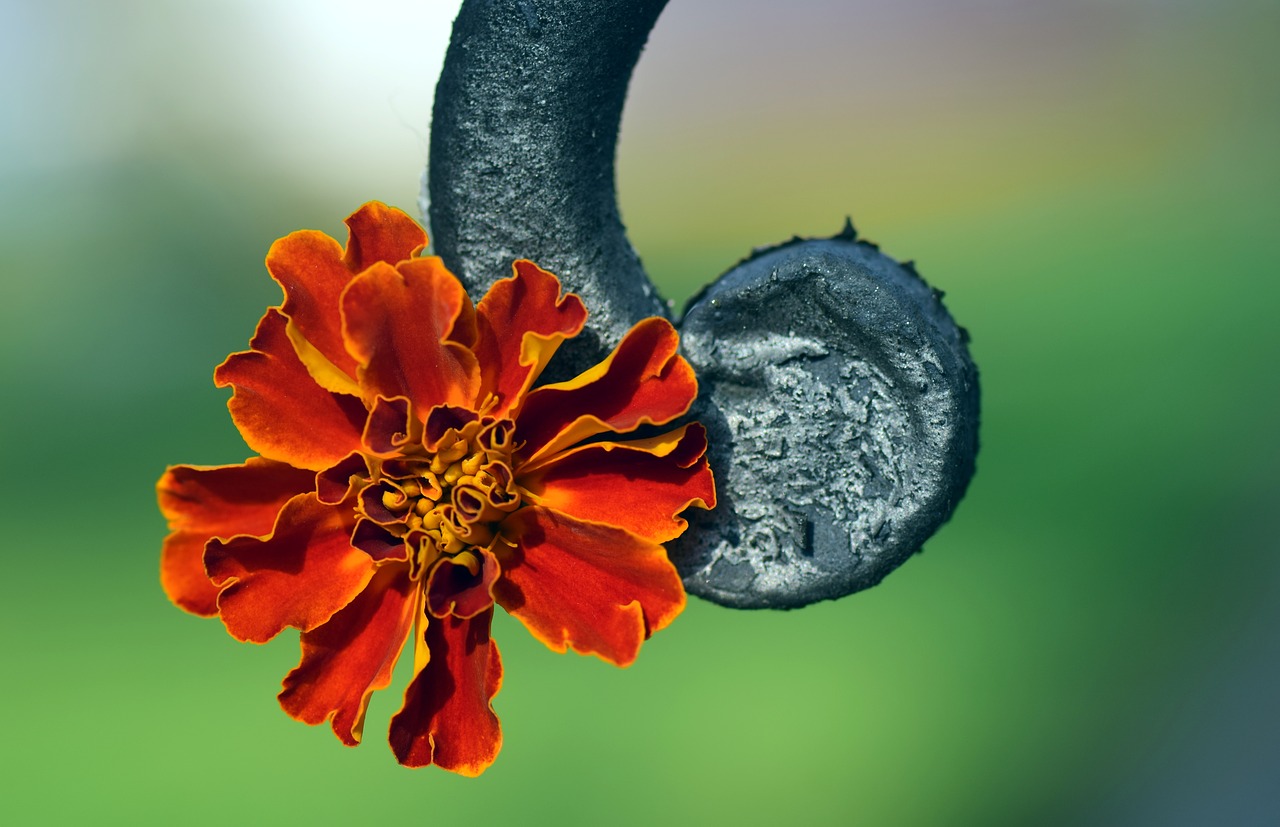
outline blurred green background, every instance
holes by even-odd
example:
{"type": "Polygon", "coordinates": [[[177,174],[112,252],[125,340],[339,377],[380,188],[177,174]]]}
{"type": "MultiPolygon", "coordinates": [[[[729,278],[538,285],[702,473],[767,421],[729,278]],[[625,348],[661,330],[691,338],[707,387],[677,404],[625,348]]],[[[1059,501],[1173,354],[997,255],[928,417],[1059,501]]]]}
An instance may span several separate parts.
{"type": "Polygon", "coordinates": [[[1280,824],[1280,562],[1277,558],[1280,152],[1280,8],[1273,2],[1170,0],[672,0],[636,73],[619,152],[623,218],[654,279],[677,304],[758,244],[837,231],[846,214],[892,256],[914,259],[971,335],[983,382],[983,442],[977,477],[955,516],[918,556],[873,591],[789,613],[740,613],[698,601],[627,670],[547,651],[505,616],[496,625],[508,677],[496,704],[507,736],[500,760],[477,781],[396,766],[384,734],[406,677],[374,699],[362,748],[287,719],[272,697],[298,655],[294,635],[254,648],[169,605],[156,580],[162,523],[152,485],[167,463],[235,463],[248,455],[210,378],[213,366],[246,343],[262,310],[280,299],[261,262],[272,239],[303,226],[340,234],[342,217],[369,198],[414,210],[434,84],[456,2],[28,1],[0,0],[0,378],[3,382],[3,666],[0,817],[9,824],[447,822],[602,824],[831,822],[874,825],[1280,824]]]}

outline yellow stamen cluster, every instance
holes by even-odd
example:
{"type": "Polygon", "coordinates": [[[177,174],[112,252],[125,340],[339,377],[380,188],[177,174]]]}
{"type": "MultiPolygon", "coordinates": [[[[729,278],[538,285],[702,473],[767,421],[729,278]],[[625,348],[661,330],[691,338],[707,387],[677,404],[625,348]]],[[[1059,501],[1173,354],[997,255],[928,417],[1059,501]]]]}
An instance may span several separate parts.
{"type": "Polygon", "coordinates": [[[457,562],[475,570],[480,562],[470,549],[492,547],[498,522],[521,505],[511,466],[513,423],[484,417],[447,430],[430,444],[419,444],[395,459],[383,460],[369,485],[362,492],[359,512],[408,545],[415,576],[422,575],[440,556],[458,557],[457,562]]]}

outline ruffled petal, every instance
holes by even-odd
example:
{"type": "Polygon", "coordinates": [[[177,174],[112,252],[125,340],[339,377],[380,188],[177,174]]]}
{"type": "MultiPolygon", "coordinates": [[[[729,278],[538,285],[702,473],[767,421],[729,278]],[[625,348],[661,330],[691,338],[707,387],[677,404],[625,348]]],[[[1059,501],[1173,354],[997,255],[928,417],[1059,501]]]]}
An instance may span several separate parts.
{"type": "Polygon", "coordinates": [[[604,432],[626,432],[646,424],[664,425],[686,412],[698,393],[695,374],[685,359],[677,354],[678,334],[667,320],[655,317],[641,321],[632,328],[605,361],[567,382],[543,386],[529,393],[517,417],[517,443],[524,443],[519,455],[525,464],[533,464],[589,437],[604,432]]]}
{"type": "Polygon", "coordinates": [[[520,260],[513,264],[514,276],[495,283],[476,307],[478,338],[475,350],[481,371],[481,387],[478,399],[482,402],[492,393],[497,403],[486,412],[496,417],[505,415],[520,399],[541,373],[562,342],[578,334],[585,324],[587,312],[580,298],[573,294],[561,295],[561,285],[557,278],[528,261],[520,260]]]}
{"type": "Polygon", "coordinates": [[[356,362],[346,350],[341,333],[340,296],[354,274],[343,262],[343,252],[337,241],[318,231],[305,230],[292,233],[272,244],[266,259],[267,270],[283,289],[285,298],[281,308],[295,334],[293,339],[302,360],[328,389],[338,377],[323,381],[332,368],[351,380],[355,374],[356,362]]]}
{"type": "Polygon", "coordinates": [[[422,431],[420,424],[414,419],[410,400],[404,397],[389,399],[379,396],[373,401],[362,437],[362,443],[369,453],[386,457],[390,457],[402,453],[406,446],[416,439],[420,442],[422,431]]]}
{"type": "Polygon", "coordinates": [[[428,576],[425,590],[427,611],[438,619],[450,615],[461,618],[471,618],[493,606],[492,588],[500,573],[500,567],[492,552],[478,548],[474,553],[466,552],[455,557],[441,559],[428,576]]]}
{"type": "Polygon", "coordinates": [[[428,619],[423,641],[429,654],[406,691],[404,705],[391,721],[390,742],[399,763],[411,767],[422,767],[433,763],[445,769],[469,776],[477,776],[494,761],[501,747],[502,738],[499,721],[490,703],[501,686],[502,668],[497,646],[490,640],[490,626],[493,612],[491,608],[470,619],[452,617],[428,619]]]}
{"type": "Polygon", "coordinates": [[[214,467],[175,466],[168,468],[157,484],[159,505],[172,531],[163,544],[161,562],[161,583],[168,597],[178,606],[197,615],[210,616],[217,614],[217,588],[206,573],[204,559],[205,544],[214,536],[226,538],[241,534],[264,535],[270,533],[281,508],[292,497],[309,489],[315,480],[312,473],[285,464],[254,457],[241,465],[214,467]]]}
{"type": "Polygon", "coordinates": [[[413,625],[419,604],[420,592],[404,565],[383,566],[359,595],[324,624],[301,635],[302,656],[300,664],[285,677],[279,701],[289,715],[310,725],[316,725],[331,719],[334,732],[344,743],[353,746],[360,742],[368,703],[372,693],[390,684],[396,662],[413,625]]]}
{"type": "Polygon", "coordinates": [[[605,523],[623,528],[660,544],[682,535],[688,522],[677,515],[692,505],[706,509],[714,507],[716,500],[714,480],[705,456],[707,446],[705,429],[695,422],[663,436],[643,441],[592,443],[555,456],[518,481],[531,497],[533,502],[582,520],[605,523]]]}
{"type": "Polygon", "coordinates": [[[161,566],[161,584],[166,594],[175,605],[193,614],[204,617],[210,617],[217,614],[217,597],[219,589],[213,585],[206,573],[203,561],[204,548],[211,536],[198,532],[179,531],[169,534],[162,543],[161,566]]]}
{"type": "Polygon", "coordinates": [[[474,309],[461,285],[436,257],[404,261],[397,267],[377,262],[354,279],[342,297],[344,333],[347,347],[360,364],[358,375],[370,403],[376,396],[409,398],[419,419],[438,404],[471,406],[479,386],[479,372],[474,353],[448,338],[458,322],[474,326],[474,309]]]}
{"type": "Polygon", "coordinates": [[[250,344],[252,350],[233,354],[215,370],[215,382],[219,387],[232,386],[234,393],[228,404],[233,420],[248,445],[263,456],[314,471],[325,470],[361,447],[360,439],[367,412],[359,398],[329,392],[316,384],[298,358],[287,336],[285,317],[273,307],[264,315],[250,344]]]}
{"type": "Polygon", "coordinates": [[[323,624],[359,594],[373,575],[374,563],[368,555],[349,544],[355,518],[352,510],[321,504],[313,493],[295,497],[283,506],[271,534],[265,537],[239,536],[228,540],[212,539],[205,552],[206,570],[216,586],[222,588],[218,598],[219,613],[230,634],[241,641],[265,642],[290,625],[306,632],[323,624]]]}
{"type": "Polygon", "coordinates": [[[426,232],[403,211],[370,201],[345,220],[350,232],[345,252],[329,235],[316,231],[298,231],[272,244],[266,260],[268,270],[284,291],[285,299],[281,309],[290,322],[289,333],[300,358],[320,385],[332,391],[350,393],[354,385],[356,362],[347,351],[342,335],[340,295],[354,275],[379,261],[391,264],[410,258],[427,244],[426,232]]]}
{"type": "Polygon", "coordinates": [[[363,271],[376,262],[384,262],[393,265],[416,256],[426,245],[428,240],[425,230],[405,212],[376,201],[366,203],[344,221],[351,232],[343,259],[348,270],[353,274],[363,271]]]}
{"type": "Polygon", "coordinates": [[[315,479],[315,488],[319,501],[328,505],[338,505],[353,495],[372,475],[365,457],[361,452],[352,452],[335,465],[316,474],[315,479]]]}
{"type": "Polygon", "coordinates": [[[351,544],[365,553],[375,562],[392,561],[408,561],[410,557],[409,547],[403,538],[398,537],[368,518],[359,518],[351,539],[351,544]]]}
{"type": "Polygon", "coordinates": [[[667,625],[683,610],[686,598],[680,578],[662,546],[616,527],[581,521],[537,506],[520,510],[502,524],[502,533],[516,542],[516,548],[497,552],[503,571],[493,590],[496,601],[551,649],[562,652],[569,647],[583,654],[591,653],[622,667],[633,662],[644,639],[667,625]]]}

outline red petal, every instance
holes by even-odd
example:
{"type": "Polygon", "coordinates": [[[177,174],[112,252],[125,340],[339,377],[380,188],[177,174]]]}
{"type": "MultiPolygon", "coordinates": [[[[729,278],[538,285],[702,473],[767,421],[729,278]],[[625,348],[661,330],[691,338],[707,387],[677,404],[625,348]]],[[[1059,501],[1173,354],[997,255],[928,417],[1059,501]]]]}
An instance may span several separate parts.
{"type": "Polygon", "coordinates": [[[517,403],[537,378],[564,339],[576,336],[585,324],[587,313],[579,297],[573,294],[561,295],[561,285],[557,278],[528,261],[520,260],[513,264],[514,276],[494,284],[477,307],[478,340],[475,350],[482,372],[481,388],[478,400],[482,402],[491,393],[497,398],[497,406],[486,412],[496,417],[501,416],[517,403]]]}
{"type": "Polygon", "coordinates": [[[493,605],[492,588],[500,573],[500,567],[497,560],[491,552],[477,548],[479,569],[474,575],[458,558],[442,558],[428,575],[426,588],[427,610],[434,616],[438,618],[450,615],[461,618],[474,617],[493,605]]]}
{"type": "Polygon", "coordinates": [[[619,526],[660,544],[680,536],[688,523],[677,515],[690,506],[715,507],[715,484],[704,454],[706,449],[705,428],[696,423],[661,437],[637,442],[597,442],[557,455],[518,482],[532,495],[535,503],[581,519],[619,526]]]}
{"type": "Polygon", "coordinates": [[[363,485],[372,475],[364,455],[358,452],[353,452],[333,466],[314,475],[317,495],[320,502],[330,505],[336,505],[344,501],[355,493],[356,489],[363,485]]]}
{"type": "Polygon", "coordinates": [[[423,441],[429,451],[437,450],[440,442],[450,429],[460,431],[468,424],[479,418],[475,412],[466,408],[439,406],[429,411],[424,422],[423,441]]]}
{"type": "Polygon", "coordinates": [[[472,406],[480,380],[475,357],[466,347],[447,340],[459,319],[465,322],[475,313],[461,285],[437,258],[419,258],[401,263],[397,268],[377,262],[354,279],[342,296],[344,331],[348,348],[361,364],[360,381],[371,399],[375,396],[410,398],[419,419],[437,404],[472,406]]]}
{"type": "Polygon", "coordinates": [[[281,705],[290,716],[313,726],[331,719],[334,732],[344,743],[353,746],[360,742],[368,703],[372,693],[390,684],[397,659],[410,632],[417,612],[419,591],[404,565],[381,567],[361,594],[323,625],[301,635],[302,661],[285,679],[279,698],[281,705]]]}
{"type": "Polygon", "coordinates": [[[285,298],[281,310],[293,323],[302,337],[333,365],[348,376],[355,377],[356,362],[347,351],[342,335],[340,307],[341,294],[353,276],[379,260],[393,264],[414,256],[427,242],[426,232],[404,212],[370,201],[345,220],[351,234],[345,252],[334,239],[318,231],[298,231],[275,242],[267,255],[267,269],[284,290],[285,298]]]}
{"type": "Polygon", "coordinates": [[[355,375],[356,362],[346,350],[341,334],[340,295],[354,275],[343,262],[343,252],[337,241],[323,233],[310,230],[295,232],[275,242],[267,253],[266,266],[271,275],[282,287],[285,297],[281,310],[293,323],[304,338],[337,368],[350,376],[355,375]]]}
{"type": "Polygon", "coordinates": [[[414,257],[428,242],[426,231],[407,214],[400,210],[378,202],[367,202],[344,221],[351,232],[343,260],[352,275],[361,272],[376,262],[384,262],[392,265],[414,257]]]}
{"type": "Polygon", "coordinates": [[[490,640],[491,608],[472,619],[429,618],[425,632],[425,642],[430,655],[406,691],[404,705],[391,721],[390,744],[400,763],[410,767],[422,767],[433,763],[445,769],[469,776],[477,776],[494,761],[501,746],[501,729],[490,702],[501,686],[502,668],[497,646],[490,640]]]}
{"type": "Polygon", "coordinates": [[[415,429],[410,400],[404,397],[389,399],[380,396],[375,399],[370,411],[362,437],[362,443],[370,453],[382,455],[396,455],[402,453],[402,449],[410,442],[415,431],[420,435],[421,429],[415,429]]]}
{"type": "Polygon", "coordinates": [[[314,482],[314,474],[287,465],[254,457],[242,465],[201,468],[180,466],[169,467],[157,484],[159,506],[168,521],[172,533],[164,541],[161,565],[161,581],[166,593],[175,604],[188,611],[203,616],[217,614],[216,600],[218,591],[206,573],[203,557],[206,543],[215,536],[227,538],[241,534],[268,535],[282,506],[295,495],[311,488],[314,482]]]}
{"type": "Polygon", "coordinates": [[[558,652],[571,647],[577,652],[595,654],[622,667],[632,663],[643,640],[672,621],[686,605],[683,584],[662,546],[618,528],[580,521],[538,506],[520,510],[502,524],[503,535],[516,538],[517,548],[499,555],[503,572],[493,590],[497,602],[526,625],[536,637],[558,652]]]}
{"type": "Polygon", "coordinates": [[[539,387],[528,394],[517,418],[517,442],[525,443],[520,452],[529,465],[591,436],[608,431],[626,432],[645,424],[665,424],[686,412],[697,394],[697,383],[692,368],[677,352],[678,336],[669,322],[655,317],[636,323],[605,361],[567,382],[539,387]]]}
{"type": "Polygon", "coordinates": [[[359,519],[351,537],[351,544],[365,553],[368,557],[376,562],[391,560],[404,561],[410,559],[409,549],[405,540],[392,534],[383,527],[368,519],[359,519]]]}
{"type": "Polygon", "coordinates": [[[265,642],[290,625],[308,631],[327,621],[363,590],[373,574],[374,564],[367,554],[349,545],[355,516],[350,510],[321,504],[313,493],[292,498],[281,510],[272,534],[263,538],[241,536],[225,540],[214,539],[208,544],[205,555],[206,568],[214,584],[222,588],[218,601],[219,612],[231,636],[243,641],[265,642]]]}
{"type": "Polygon", "coordinates": [[[168,535],[162,544],[161,567],[161,584],[166,594],[175,605],[191,613],[204,617],[210,617],[217,614],[217,597],[219,589],[213,585],[206,573],[203,561],[204,548],[210,537],[202,533],[183,531],[179,530],[168,535]]]}
{"type": "Polygon", "coordinates": [[[273,307],[267,311],[250,343],[252,350],[233,354],[215,370],[215,382],[220,387],[232,385],[235,392],[227,404],[233,419],[248,445],[263,456],[315,471],[325,470],[361,447],[360,438],[366,415],[364,405],[355,397],[332,393],[317,386],[297,356],[286,334],[286,319],[273,307]]]}

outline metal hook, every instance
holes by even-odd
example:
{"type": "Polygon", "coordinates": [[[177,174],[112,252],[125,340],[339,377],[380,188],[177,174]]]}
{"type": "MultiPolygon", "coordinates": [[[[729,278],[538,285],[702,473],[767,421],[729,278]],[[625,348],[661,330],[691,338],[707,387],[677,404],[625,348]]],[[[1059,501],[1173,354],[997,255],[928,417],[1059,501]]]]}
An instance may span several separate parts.
{"type": "MultiPolygon", "coordinates": [[[[974,471],[978,423],[978,374],[967,350],[967,336],[912,267],[890,259],[847,227],[830,239],[797,239],[753,254],[692,299],[680,324],[684,352],[698,372],[702,390],[694,415],[708,426],[721,503],[713,512],[693,515],[688,532],[668,548],[690,592],[731,607],[793,608],[873,586],[919,548],[951,515],[974,471]]],[[[512,259],[526,257],[557,273],[592,309],[591,326],[564,351],[567,375],[600,359],[639,318],[669,314],[629,244],[618,213],[614,179],[616,141],[626,89],[639,54],[667,0],[464,0],[436,92],[425,199],[436,251],[476,296],[509,272],[512,259]]]]}

